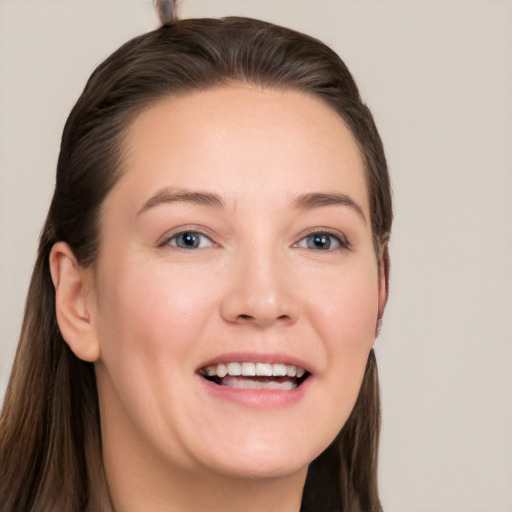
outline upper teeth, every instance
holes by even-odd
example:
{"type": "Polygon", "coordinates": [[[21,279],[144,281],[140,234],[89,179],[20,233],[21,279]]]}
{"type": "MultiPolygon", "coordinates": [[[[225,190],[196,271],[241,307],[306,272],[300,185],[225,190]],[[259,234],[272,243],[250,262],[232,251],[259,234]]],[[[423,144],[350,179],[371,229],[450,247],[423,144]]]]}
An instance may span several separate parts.
{"type": "Polygon", "coordinates": [[[231,362],[227,363],[222,363],[204,368],[201,372],[211,377],[217,377],[222,378],[227,375],[232,376],[246,376],[269,377],[294,377],[301,378],[305,373],[305,369],[292,365],[263,363],[241,362],[231,362]]]}

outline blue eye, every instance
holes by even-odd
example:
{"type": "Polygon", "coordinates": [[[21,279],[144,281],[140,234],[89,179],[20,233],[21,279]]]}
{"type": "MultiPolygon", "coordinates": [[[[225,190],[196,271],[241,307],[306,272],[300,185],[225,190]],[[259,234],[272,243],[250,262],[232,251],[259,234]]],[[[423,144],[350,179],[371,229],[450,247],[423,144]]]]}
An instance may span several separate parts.
{"type": "Polygon", "coordinates": [[[211,246],[213,243],[209,237],[200,233],[192,231],[184,231],[176,234],[169,239],[167,243],[172,246],[177,247],[183,249],[198,249],[211,246]]]}
{"type": "Polygon", "coordinates": [[[298,242],[297,246],[310,249],[325,251],[336,249],[342,247],[348,247],[348,243],[341,237],[327,232],[315,232],[305,237],[298,242]]]}

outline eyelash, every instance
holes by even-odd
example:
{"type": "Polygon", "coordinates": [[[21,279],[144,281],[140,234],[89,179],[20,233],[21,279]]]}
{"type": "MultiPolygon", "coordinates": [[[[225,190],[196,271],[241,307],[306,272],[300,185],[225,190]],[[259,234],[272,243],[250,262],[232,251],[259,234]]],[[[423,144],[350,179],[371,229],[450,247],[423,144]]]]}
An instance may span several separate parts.
{"type": "MultiPolygon", "coordinates": [[[[312,231],[304,236],[297,242],[292,247],[299,247],[326,252],[330,252],[339,249],[350,249],[350,244],[344,236],[337,232],[336,232],[323,229],[321,230],[312,231]],[[317,248],[312,247],[307,244],[307,238],[315,237],[327,239],[330,243],[326,249],[315,247],[317,248]],[[333,238],[338,245],[335,248],[331,247],[333,238]],[[306,241],[306,247],[299,245],[302,241],[306,241]]],[[[193,246],[183,247],[179,246],[177,242],[173,244],[171,242],[185,236],[205,238],[210,242],[208,248],[217,244],[207,235],[199,231],[194,230],[190,230],[185,230],[175,233],[171,236],[167,237],[158,244],[159,247],[170,246],[186,251],[205,248],[200,246],[201,242],[199,241],[199,246],[193,246]]]]}
{"type": "MultiPolygon", "coordinates": [[[[348,249],[351,247],[349,242],[343,235],[337,232],[323,229],[312,231],[299,240],[293,247],[300,247],[299,243],[312,237],[324,237],[328,239],[333,239],[337,242],[338,246],[333,248],[329,246],[327,249],[321,249],[315,248],[319,251],[330,252],[341,249],[348,249]]],[[[308,246],[307,248],[314,250],[313,248],[308,246]]]]}
{"type": "Polygon", "coordinates": [[[158,245],[160,247],[168,246],[169,245],[178,249],[187,251],[191,250],[205,248],[203,247],[196,247],[192,246],[186,247],[180,247],[179,245],[170,243],[174,240],[176,240],[180,237],[183,237],[187,235],[192,236],[205,238],[210,242],[209,246],[216,245],[211,238],[207,235],[199,231],[190,229],[192,230],[184,230],[176,233],[171,236],[167,237],[161,241],[158,245]]]}

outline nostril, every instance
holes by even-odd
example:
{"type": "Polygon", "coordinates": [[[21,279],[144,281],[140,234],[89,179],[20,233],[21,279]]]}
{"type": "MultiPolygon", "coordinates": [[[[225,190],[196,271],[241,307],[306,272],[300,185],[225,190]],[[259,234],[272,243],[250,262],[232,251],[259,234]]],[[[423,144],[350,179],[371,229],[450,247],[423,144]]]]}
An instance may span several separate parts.
{"type": "MultiPolygon", "coordinates": [[[[246,321],[255,320],[255,317],[251,315],[247,314],[240,314],[237,319],[246,321]]],[[[277,320],[284,320],[286,321],[290,319],[289,315],[284,314],[277,317],[277,320]]]]}
{"type": "MultiPolygon", "coordinates": [[[[257,321],[257,317],[247,314],[239,314],[236,319],[240,322],[252,322],[268,324],[268,323],[272,323],[272,320],[266,321],[257,321]]],[[[289,315],[285,314],[276,317],[274,321],[278,321],[282,322],[283,321],[287,322],[291,319],[289,315]]]]}

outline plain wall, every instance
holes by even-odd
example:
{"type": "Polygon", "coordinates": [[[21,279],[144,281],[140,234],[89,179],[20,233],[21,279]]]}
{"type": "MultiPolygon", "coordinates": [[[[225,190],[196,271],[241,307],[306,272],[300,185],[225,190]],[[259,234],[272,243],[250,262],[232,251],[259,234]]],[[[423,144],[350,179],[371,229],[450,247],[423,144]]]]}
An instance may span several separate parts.
{"type": "MultiPolygon", "coordinates": [[[[512,512],[512,497],[512,226],[512,1],[415,1],[187,0],[182,8],[182,17],[236,15],[258,17],[296,28],[319,37],[337,50],[355,75],[363,96],[375,115],[388,155],[395,196],[395,223],[391,246],[392,271],[390,299],[376,350],[380,369],[383,400],[383,425],[380,466],[381,497],[386,512],[512,512]]],[[[66,117],[94,67],[124,40],[158,26],[150,0],[0,0],[0,397],[4,391],[19,331],[26,292],[38,238],[52,192],[60,136],[66,117]]]]}

